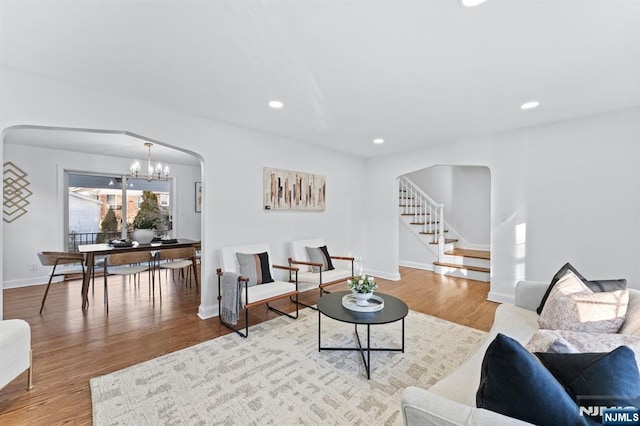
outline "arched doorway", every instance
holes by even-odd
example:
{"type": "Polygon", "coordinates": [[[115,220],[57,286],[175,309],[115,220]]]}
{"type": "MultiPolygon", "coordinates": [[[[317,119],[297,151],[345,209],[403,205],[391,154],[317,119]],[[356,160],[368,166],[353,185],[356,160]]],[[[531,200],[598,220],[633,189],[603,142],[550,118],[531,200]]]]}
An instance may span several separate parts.
{"type": "Polygon", "coordinates": [[[424,217],[420,219],[411,214],[415,211],[411,204],[418,201],[404,201],[407,206],[402,207],[399,224],[399,264],[403,266],[433,271],[438,273],[481,281],[490,282],[491,212],[491,176],[489,168],[485,166],[455,165],[435,165],[406,174],[400,178],[416,188],[417,193],[423,194],[434,203],[443,206],[444,216],[444,239],[446,243],[442,254],[438,249],[439,225],[426,230],[424,223],[439,223],[440,219],[433,219],[434,215],[424,217]]]}
{"type": "Polygon", "coordinates": [[[5,223],[3,234],[3,289],[46,283],[48,278],[47,271],[40,266],[36,253],[45,250],[68,250],[68,192],[65,183],[65,173],[73,171],[97,175],[117,176],[128,173],[131,162],[135,159],[142,160],[148,158],[145,143],[153,142],[153,160],[171,164],[171,182],[174,199],[171,214],[175,230],[180,233],[179,237],[201,240],[201,213],[196,211],[194,182],[202,181],[202,160],[196,153],[125,131],[65,128],[42,126],[15,126],[4,130],[3,147],[5,165],[10,164],[23,172],[23,189],[28,196],[23,203],[24,214],[10,223],[5,223]]]}

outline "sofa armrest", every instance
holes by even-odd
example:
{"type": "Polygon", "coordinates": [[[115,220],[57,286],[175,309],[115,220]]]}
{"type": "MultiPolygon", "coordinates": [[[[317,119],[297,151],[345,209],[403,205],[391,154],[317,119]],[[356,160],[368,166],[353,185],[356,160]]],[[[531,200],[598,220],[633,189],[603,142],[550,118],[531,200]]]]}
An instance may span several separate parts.
{"type": "Polygon", "coordinates": [[[549,285],[549,282],[521,281],[516,283],[515,305],[532,311],[536,311],[549,285]]]}
{"type": "Polygon", "coordinates": [[[410,386],[403,393],[401,404],[402,412],[405,425],[428,426],[475,425],[528,425],[528,423],[491,411],[470,406],[448,399],[424,389],[410,386]]]}

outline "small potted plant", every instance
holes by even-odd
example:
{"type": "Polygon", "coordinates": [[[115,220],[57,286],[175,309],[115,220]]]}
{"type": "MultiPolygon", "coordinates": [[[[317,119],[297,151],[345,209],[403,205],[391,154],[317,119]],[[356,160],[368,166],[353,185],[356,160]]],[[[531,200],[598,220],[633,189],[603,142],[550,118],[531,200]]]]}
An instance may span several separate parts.
{"type": "Polygon", "coordinates": [[[356,304],[360,306],[367,306],[369,300],[373,294],[374,290],[377,289],[377,284],[374,277],[365,275],[358,275],[353,277],[347,281],[348,287],[353,293],[353,295],[356,299],[356,304]]]}

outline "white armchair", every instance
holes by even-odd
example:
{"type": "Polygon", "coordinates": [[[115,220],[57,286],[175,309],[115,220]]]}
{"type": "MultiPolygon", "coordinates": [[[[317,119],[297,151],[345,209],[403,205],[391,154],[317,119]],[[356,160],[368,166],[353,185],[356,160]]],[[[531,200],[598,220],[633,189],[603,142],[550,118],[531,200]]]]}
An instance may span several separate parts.
{"type": "Polygon", "coordinates": [[[217,270],[218,282],[219,319],[223,325],[244,337],[248,337],[248,329],[249,319],[248,314],[249,308],[264,304],[271,310],[294,319],[298,319],[298,287],[297,276],[298,268],[294,267],[277,265],[272,264],[268,244],[256,244],[252,245],[223,247],[221,251],[221,260],[222,268],[217,270]],[[223,319],[221,308],[223,303],[222,298],[222,278],[225,272],[240,274],[239,282],[241,286],[239,296],[240,308],[244,310],[245,329],[244,333],[223,319]],[[282,269],[295,274],[295,279],[290,282],[274,280],[270,282],[261,283],[249,282],[256,277],[249,278],[250,271],[243,271],[238,259],[238,253],[246,255],[253,255],[266,252],[269,259],[268,269],[270,277],[274,277],[273,268],[282,269]],[[295,316],[272,307],[268,303],[283,298],[291,298],[296,307],[295,316]]]}
{"type": "Polygon", "coordinates": [[[28,370],[28,377],[27,390],[33,387],[32,361],[31,340],[30,326],[26,321],[18,319],[0,320],[0,389],[12,381],[26,370],[28,370]]]}
{"type": "Polygon", "coordinates": [[[311,247],[315,248],[319,247],[326,246],[324,239],[320,238],[299,240],[290,242],[290,250],[291,256],[288,260],[290,266],[295,266],[300,268],[298,276],[300,291],[304,291],[318,287],[321,296],[325,293],[329,293],[325,289],[326,287],[334,284],[343,283],[354,275],[354,257],[348,256],[336,256],[330,255],[333,265],[335,269],[329,270],[324,270],[323,265],[310,260],[306,248],[311,247]],[[317,268],[319,272],[313,272],[313,267],[317,268]]]}

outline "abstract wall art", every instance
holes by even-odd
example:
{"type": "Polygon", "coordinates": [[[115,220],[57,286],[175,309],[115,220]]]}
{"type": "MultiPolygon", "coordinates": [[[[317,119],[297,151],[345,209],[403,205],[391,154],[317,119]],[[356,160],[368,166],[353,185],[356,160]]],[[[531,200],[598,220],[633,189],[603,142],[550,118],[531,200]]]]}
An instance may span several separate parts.
{"type": "Polygon", "coordinates": [[[26,179],[27,175],[24,171],[10,162],[5,162],[3,169],[3,181],[4,185],[3,196],[3,220],[9,224],[27,213],[26,208],[29,204],[28,198],[34,193],[27,188],[30,184],[26,179]]]}
{"type": "Polygon", "coordinates": [[[263,197],[264,210],[290,210],[321,211],[325,211],[326,193],[326,180],[324,175],[277,169],[273,168],[265,167],[263,180],[264,184],[263,197]]]}

